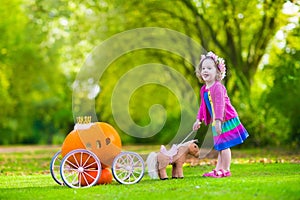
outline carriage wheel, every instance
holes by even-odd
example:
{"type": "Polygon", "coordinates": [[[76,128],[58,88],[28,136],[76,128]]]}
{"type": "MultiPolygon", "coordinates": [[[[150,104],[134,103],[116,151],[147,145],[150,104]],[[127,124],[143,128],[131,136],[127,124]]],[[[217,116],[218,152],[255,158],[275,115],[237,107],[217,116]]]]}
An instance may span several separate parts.
{"type": "Polygon", "coordinates": [[[72,188],[90,187],[96,184],[101,175],[101,165],[100,161],[96,155],[92,152],[88,150],[82,149],[78,149],[70,152],[63,158],[61,164],[60,169],[60,173],[63,180],[66,185],[72,188]]]}
{"type": "Polygon", "coordinates": [[[62,159],[61,151],[58,151],[52,158],[50,165],[50,171],[51,175],[55,182],[59,184],[60,185],[64,185],[64,183],[62,179],[61,180],[60,171],[60,166],[62,159]]]}
{"type": "Polygon", "coordinates": [[[112,165],[112,173],[116,181],[122,184],[131,184],[138,183],[142,178],[144,174],[144,162],[142,158],[139,154],[132,152],[123,152],[118,155],[115,158],[112,165]]]}

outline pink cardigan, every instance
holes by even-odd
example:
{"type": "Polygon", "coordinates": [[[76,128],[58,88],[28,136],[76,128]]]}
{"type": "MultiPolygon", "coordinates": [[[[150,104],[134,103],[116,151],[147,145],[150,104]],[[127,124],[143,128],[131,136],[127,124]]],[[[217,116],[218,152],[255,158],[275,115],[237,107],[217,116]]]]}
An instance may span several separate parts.
{"type": "Polygon", "coordinates": [[[198,112],[197,119],[204,122],[207,125],[213,121],[205,103],[204,98],[204,92],[206,91],[210,91],[211,99],[214,112],[214,117],[215,121],[217,119],[222,121],[223,122],[231,119],[238,116],[238,115],[235,109],[231,104],[225,87],[221,82],[217,81],[208,89],[204,88],[206,87],[205,85],[201,87],[200,94],[201,100],[200,107],[198,112]]]}

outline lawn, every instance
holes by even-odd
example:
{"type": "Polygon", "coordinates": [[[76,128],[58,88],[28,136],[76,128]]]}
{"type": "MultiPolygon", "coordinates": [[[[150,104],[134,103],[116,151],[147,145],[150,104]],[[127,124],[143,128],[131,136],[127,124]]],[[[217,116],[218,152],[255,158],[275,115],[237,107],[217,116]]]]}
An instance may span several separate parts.
{"type": "MultiPolygon", "coordinates": [[[[201,160],[193,166],[188,164],[184,167],[185,179],[172,179],[164,181],[156,180],[151,180],[146,173],[144,177],[139,183],[132,185],[122,185],[114,181],[111,185],[100,185],[89,188],[73,189],[56,184],[49,173],[49,163],[52,157],[58,148],[54,147],[44,147],[42,148],[30,148],[13,150],[12,152],[5,148],[0,148],[1,152],[0,163],[0,199],[109,199],[233,199],[300,199],[300,175],[299,154],[286,151],[278,151],[265,149],[261,150],[233,150],[233,163],[231,167],[232,177],[219,179],[207,178],[200,177],[202,174],[212,169],[211,163],[214,163],[214,158],[207,158],[201,160]]],[[[128,147],[128,149],[143,154],[146,148],[136,147],[128,147]]]]}

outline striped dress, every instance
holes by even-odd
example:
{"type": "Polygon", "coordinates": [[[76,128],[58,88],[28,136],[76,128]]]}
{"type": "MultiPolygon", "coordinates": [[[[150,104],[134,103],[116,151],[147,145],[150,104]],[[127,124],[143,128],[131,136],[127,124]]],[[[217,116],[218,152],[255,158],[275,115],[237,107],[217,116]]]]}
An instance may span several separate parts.
{"type": "Polygon", "coordinates": [[[244,127],[240,121],[238,116],[235,110],[232,106],[227,95],[226,89],[221,97],[227,100],[224,101],[224,113],[226,113],[226,108],[230,110],[231,109],[230,113],[220,121],[222,121],[222,132],[220,135],[216,132],[215,125],[215,119],[219,119],[218,115],[216,116],[215,110],[221,107],[213,104],[214,101],[218,102],[220,98],[218,95],[218,100],[213,101],[210,89],[204,89],[202,93],[203,101],[206,111],[208,111],[209,118],[211,119],[213,136],[214,142],[214,148],[219,151],[238,145],[244,142],[249,135],[247,131],[244,127]]]}

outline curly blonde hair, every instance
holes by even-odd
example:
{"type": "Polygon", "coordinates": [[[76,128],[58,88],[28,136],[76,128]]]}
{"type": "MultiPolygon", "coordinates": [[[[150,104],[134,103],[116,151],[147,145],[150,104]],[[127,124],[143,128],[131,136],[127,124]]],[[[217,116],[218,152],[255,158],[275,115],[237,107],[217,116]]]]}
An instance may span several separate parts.
{"type": "Polygon", "coordinates": [[[222,73],[217,66],[217,64],[213,58],[209,56],[205,56],[205,57],[201,59],[200,63],[196,66],[195,72],[197,77],[201,83],[202,83],[206,82],[203,80],[201,75],[202,67],[203,62],[208,59],[212,60],[214,62],[214,66],[215,66],[217,70],[216,69],[217,74],[216,76],[216,80],[220,81],[224,78],[223,77],[222,73]]]}

